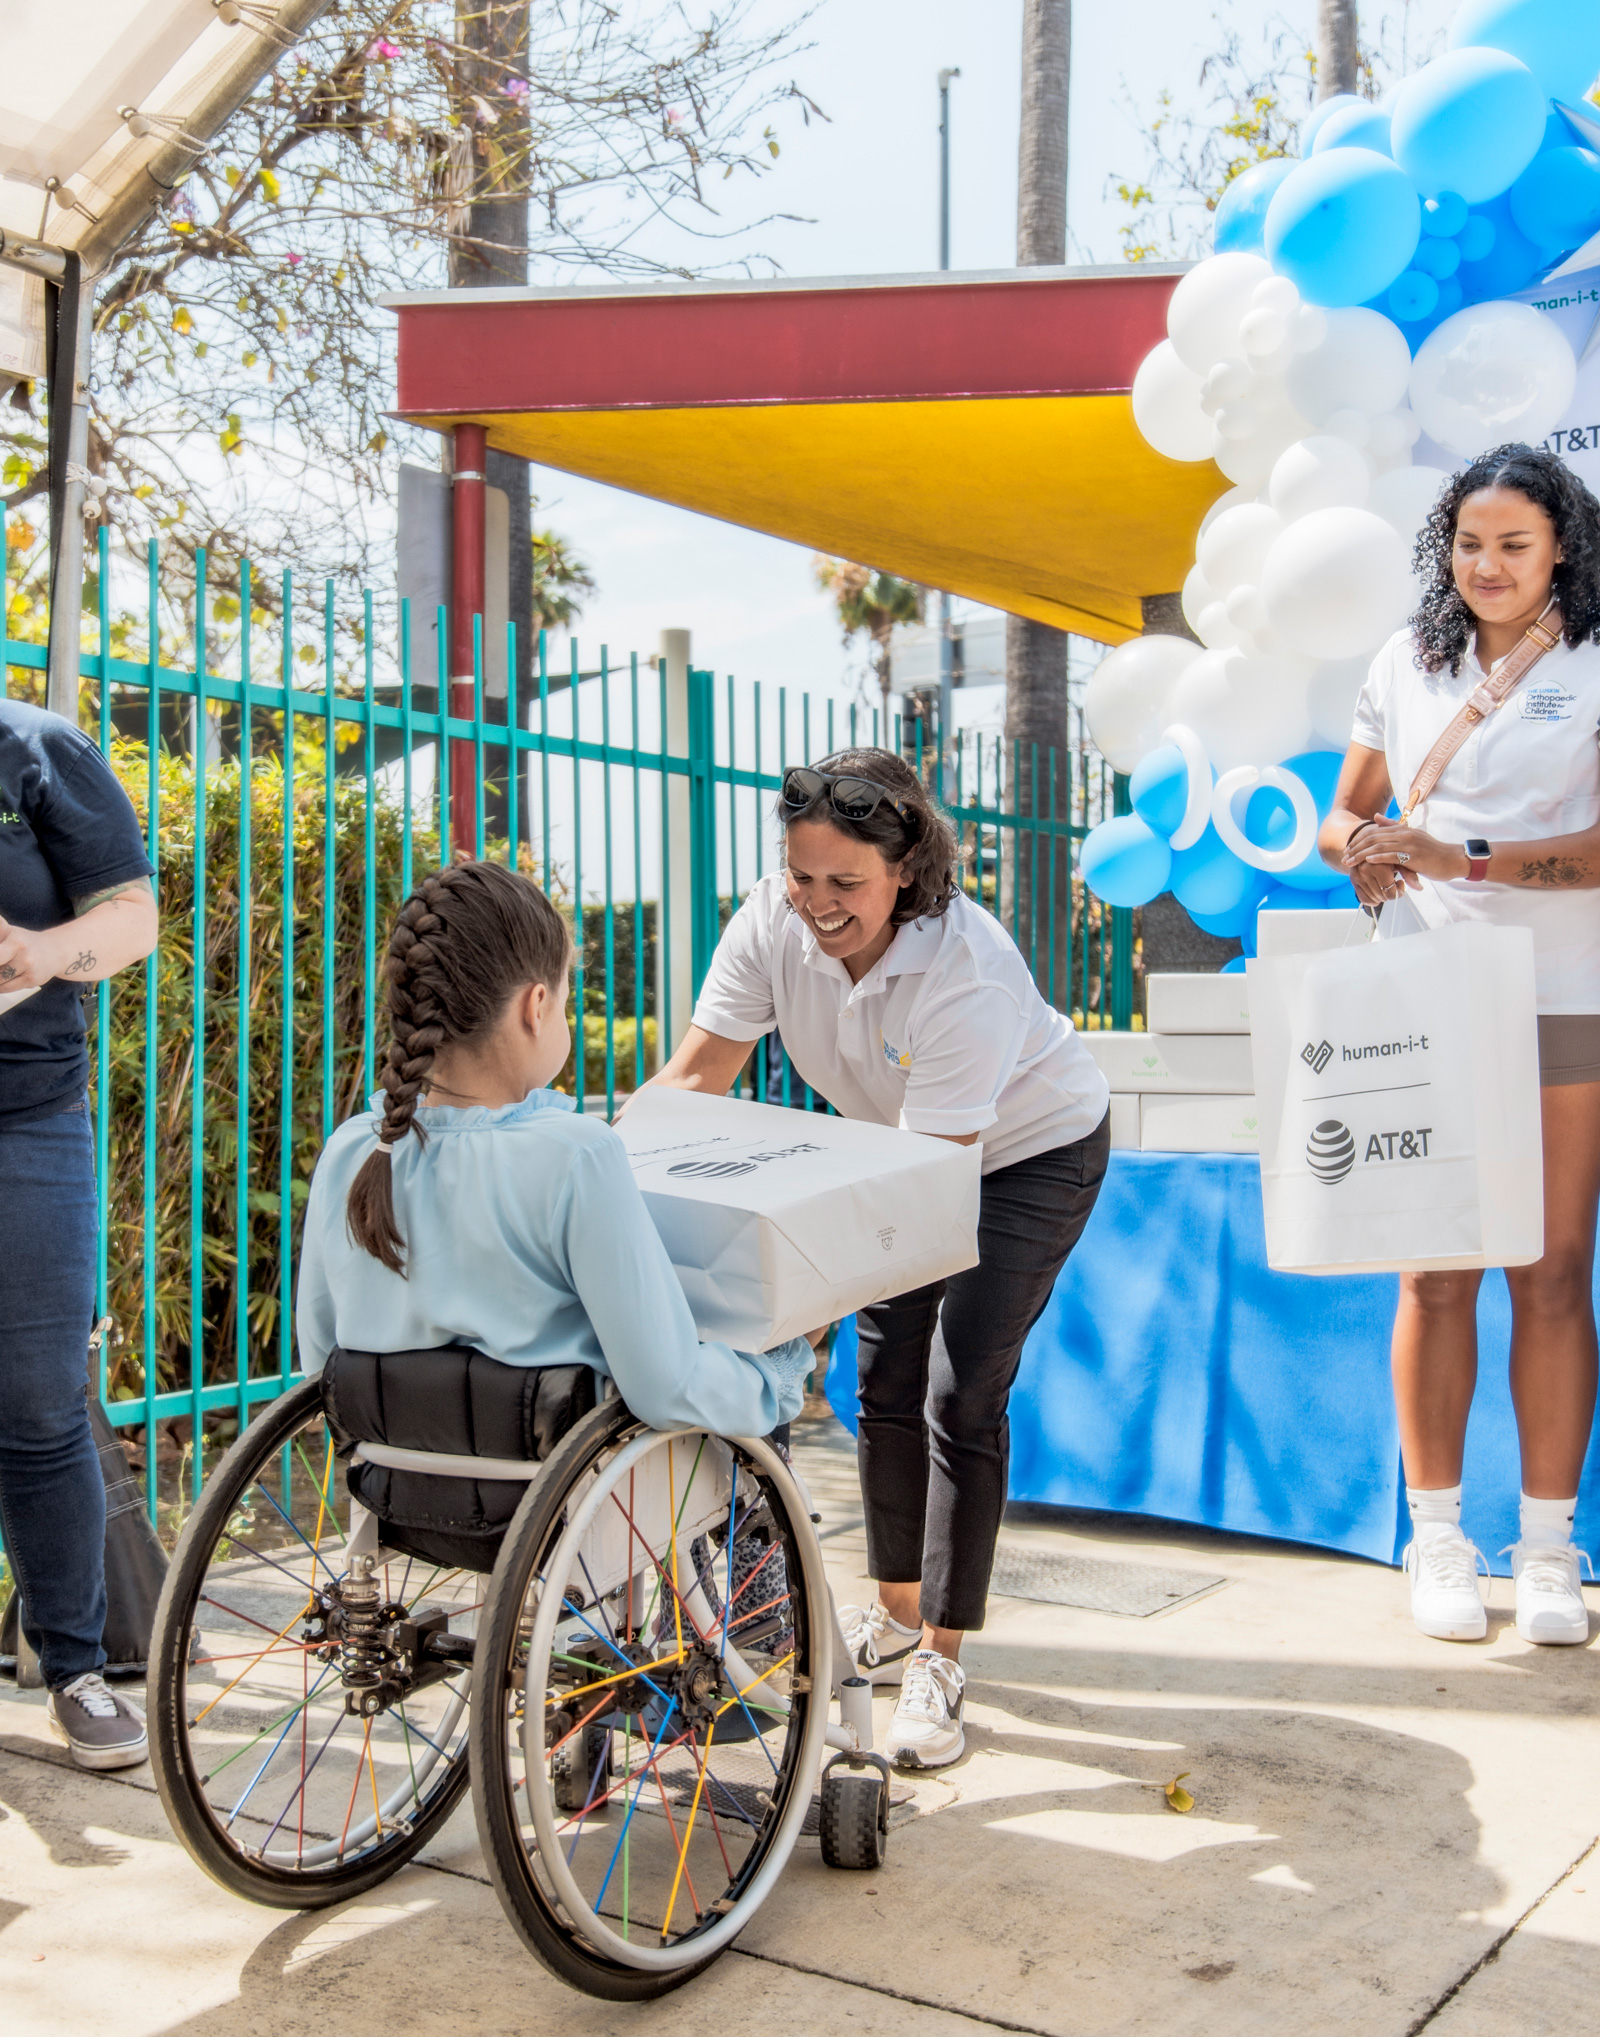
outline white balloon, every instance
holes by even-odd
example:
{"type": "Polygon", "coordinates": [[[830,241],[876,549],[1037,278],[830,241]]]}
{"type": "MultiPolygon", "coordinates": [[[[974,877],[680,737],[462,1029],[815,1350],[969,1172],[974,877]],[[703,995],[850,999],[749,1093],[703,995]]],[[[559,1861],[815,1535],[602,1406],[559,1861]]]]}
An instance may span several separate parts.
{"type": "Polygon", "coordinates": [[[1337,660],[1373,649],[1399,627],[1414,602],[1407,547],[1393,527],[1367,508],[1334,507],[1315,510],[1288,525],[1269,551],[1262,569],[1262,590],[1271,624],[1298,653],[1320,660],[1337,660]]]}
{"type": "Polygon", "coordinates": [[[1251,867],[1269,873],[1290,869],[1305,858],[1314,846],[1318,830],[1317,807],[1307,784],[1297,775],[1269,762],[1266,766],[1242,765],[1226,772],[1214,783],[1212,803],[1212,821],[1225,846],[1251,867]],[[1279,791],[1289,800],[1294,816],[1294,831],[1289,842],[1276,849],[1265,848],[1249,841],[1235,818],[1234,803],[1239,794],[1264,786],[1279,791]]]}
{"type": "Polygon", "coordinates": [[[1195,374],[1203,376],[1221,359],[1237,352],[1238,330],[1256,285],[1272,276],[1270,264],[1261,256],[1243,253],[1225,253],[1205,258],[1181,278],[1168,305],[1167,331],[1180,358],[1195,374]]]}
{"type": "Polygon", "coordinates": [[[1366,500],[1371,483],[1367,464],[1361,453],[1341,437],[1314,434],[1289,447],[1274,464],[1269,483],[1270,504],[1286,524],[1315,510],[1333,507],[1359,507],[1366,500]]]}
{"type": "Polygon", "coordinates": [[[1303,417],[1285,405],[1258,413],[1254,430],[1248,438],[1233,440],[1217,437],[1213,449],[1214,461],[1228,477],[1254,492],[1266,481],[1277,458],[1288,446],[1307,434],[1311,427],[1303,417]]]}
{"type": "Polygon", "coordinates": [[[1230,508],[1254,499],[1251,491],[1238,487],[1232,487],[1219,496],[1206,511],[1198,530],[1196,545],[1220,515],[1230,508]]]}
{"type": "Polygon", "coordinates": [[[1181,673],[1207,653],[1186,638],[1156,634],[1135,638],[1111,651],[1097,666],[1086,687],[1085,715],[1094,744],[1116,771],[1131,772],[1142,758],[1159,743],[1162,731],[1173,717],[1166,712],[1166,701],[1181,673]]]}
{"type": "Polygon", "coordinates": [[[1169,845],[1176,851],[1191,847],[1198,841],[1210,819],[1211,793],[1213,773],[1203,746],[1194,731],[1181,724],[1172,724],[1162,731],[1160,743],[1178,748],[1185,764],[1188,781],[1185,811],[1179,824],[1169,835],[1169,845]]]}
{"type": "Polygon", "coordinates": [[[1279,313],[1269,308],[1258,307],[1246,312],[1240,323],[1240,340],[1247,358],[1273,357],[1286,350],[1289,336],[1287,320],[1279,313]]]}
{"type": "Polygon", "coordinates": [[[1207,651],[1184,671],[1173,688],[1169,703],[1169,720],[1187,725],[1199,736],[1213,765],[1222,772],[1247,764],[1266,765],[1305,749],[1311,734],[1306,699],[1311,667],[1301,660],[1252,657],[1240,651],[1207,651]]]}
{"type": "Polygon", "coordinates": [[[1291,343],[1294,353],[1311,352],[1322,345],[1327,335],[1327,313],[1320,307],[1303,303],[1295,316],[1291,343]]]}
{"type": "Polygon", "coordinates": [[[1529,305],[1495,300],[1468,307],[1444,320],[1424,341],[1413,364],[1410,379],[1411,404],[1422,431],[1448,450],[1469,458],[1507,441],[1538,442],[1553,430],[1573,399],[1577,366],[1572,347],[1554,320],[1529,305]]]}
{"type": "Polygon", "coordinates": [[[1213,416],[1220,405],[1240,400],[1250,394],[1253,378],[1249,364],[1242,359],[1231,356],[1216,363],[1202,380],[1202,406],[1213,416]]]}
{"type": "Polygon", "coordinates": [[[1424,522],[1451,476],[1442,470],[1406,464],[1381,475],[1372,484],[1366,507],[1382,518],[1406,541],[1408,555],[1424,522]]]}
{"type": "Polygon", "coordinates": [[[1261,503],[1244,503],[1219,516],[1202,535],[1197,551],[1198,563],[1209,584],[1223,600],[1238,584],[1259,582],[1262,564],[1284,525],[1275,510],[1261,503]]]}
{"type": "Polygon", "coordinates": [[[1326,435],[1341,439],[1357,450],[1367,450],[1371,443],[1374,425],[1365,413],[1350,407],[1333,413],[1322,428],[1326,435]]]}
{"type": "Polygon", "coordinates": [[[1301,305],[1297,286],[1288,278],[1274,274],[1258,283],[1252,291],[1250,300],[1252,309],[1272,311],[1286,321],[1291,320],[1301,305]]]}
{"type": "Polygon", "coordinates": [[[1240,646],[1244,633],[1230,620],[1225,601],[1214,598],[1201,613],[1194,625],[1196,634],[1207,649],[1232,649],[1240,646]]]}
{"type": "Polygon", "coordinates": [[[1186,577],[1181,596],[1181,606],[1184,617],[1190,628],[1198,633],[1198,620],[1206,608],[1217,599],[1216,592],[1206,579],[1202,569],[1196,564],[1186,577]]]}
{"type": "Polygon", "coordinates": [[[1254,637],[1255,633],[1268,627],[1268,620],[1259,587],[1250,581],[1235,586],[1225,599],[1224,606],[1229,620],[1245,637],[1254,637]]]}
{"type": "Polygon", "coordinates": [[[1289,394],[1296,407],[1315,425],[1325,425],[1337,411],[1354,408],[1371,417],[1395,409],[1404,399],[1411,370],[1410,348],[1397,324],[1365,306],[1324,310],[1326,330],[1318,346],[1295,354],[1288,369],[1289,394]]]}
{"type": "Polygon", "coordinates": [[[1163,341],[1144,358],[1135,375],[1131,394],[1135,424],[1148,443],[1167,458],[1182,461],[1202,460],[1211,457],[1211,422],[1200,406],[1201,382],[1180,360],[1169,341],[1163,341]]]}
{"type": "Polygon", "coordinates": [[[1307,695],[1307,706],[1314,737],[1327,747],[1343,751],[1350,745],[1357,700],[1372,662],[1365,656],[1320,666],[1311,677],[1307,695]]]}
{"type": "Polygon", "coordinates": [[[1409,413],[1387,413],[1372,420],[1367,428],[1364,448],[1373,459],[1390,462],[1408,458],[1414,435],[1410,427],[1415,424],[1409,413]]]}

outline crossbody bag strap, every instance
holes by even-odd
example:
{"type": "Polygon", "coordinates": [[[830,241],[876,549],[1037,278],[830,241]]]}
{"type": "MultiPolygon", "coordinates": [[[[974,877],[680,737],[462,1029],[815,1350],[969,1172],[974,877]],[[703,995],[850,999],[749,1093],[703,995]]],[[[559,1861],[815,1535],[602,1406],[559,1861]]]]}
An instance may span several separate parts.
{"type": "Polygon", "coordinates": [[[1553,600],[1493,675],[1475,687],[1462,708],[1446,727],[1425,757],[1409,793],[1401,819],[1409,826],[1412,814],[1430,795],[1450,760],[1477,726],[1495,712],[1542,656],[1562,640],[1563,617],[1553,600]]]}

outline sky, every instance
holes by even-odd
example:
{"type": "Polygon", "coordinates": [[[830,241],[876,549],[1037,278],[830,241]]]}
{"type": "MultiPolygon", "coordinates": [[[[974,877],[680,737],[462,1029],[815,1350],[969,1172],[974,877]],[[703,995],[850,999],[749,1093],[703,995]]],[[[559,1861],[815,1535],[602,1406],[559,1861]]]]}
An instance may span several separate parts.
{"type": "MultiPolygon", "coordinates": [[[[938,69],[960,68],[952,87],[952,269],[1008,268],[1014,262],[1021,0],[821,0],[808,25],[812,48],[787,68],[828,117],[805,126],[787,113],[778,126],[783,153],[758,194],[766,209],[799,216],[751,229],[746,246],[792,277],[864,276],[935,268],[938,255],[938,69]]],[[[600,589],[579,626],[581,645],[651,652],[663,626],[692,630],[695,662],[717,671],[797,688],[850,691],[859,682],[861,655],[846,652],[805,549],[545,469],[534,469],[541,517],[567,535],[595,572],[600,589]]],[[[1231,31],[1252,52],[1276,35],[1309,44],[1316,0],[1274,6],[1243,0],[1213,10],[1192,0],[1139,0],[1138,6],[1079,5],[1075,10],[1069,137],[1068,226],[1072,261],[1120,261],[1118,181],[1142,172],[1146,153],[1139,129],[1168,89],[1178,110],[1205,106],[1200,66],[1231,31]]],[[[1408,37],[1417,62],[1454,10],[1436,0],[1365,11],[1363,36],[1408,37]]],[[[777,26],[794,12],[783,0],[759,0],[753,19],[777,26]]]]}

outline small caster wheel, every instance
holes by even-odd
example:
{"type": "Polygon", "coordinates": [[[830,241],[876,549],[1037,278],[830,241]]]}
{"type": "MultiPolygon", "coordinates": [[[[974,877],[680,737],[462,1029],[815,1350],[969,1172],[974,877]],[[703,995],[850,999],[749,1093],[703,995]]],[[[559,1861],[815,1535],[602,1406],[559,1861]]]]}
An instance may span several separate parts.
{"type": "Polygon", "coordinates": [[[821,1784],[820,1835],[822,1858],[829,1867],[851,1870],[874,1870],[883,1864],[887,1851],[889,1791],[888,1777],[874,1769],[832,1768],[824,1777],[821,1784]]]}
{"type": "Polygon", "coordinates": [[[609,1782],[610,1729],[591,1724],[565,1741],[549,1758],[549,1772],[553,1799],[558,1810],[573,1815],[583,1812],[592,1796],[600,1799],[589,1814],[591,1818],[604,1815],[607,1807],[604,1797],[609,1782]]]}

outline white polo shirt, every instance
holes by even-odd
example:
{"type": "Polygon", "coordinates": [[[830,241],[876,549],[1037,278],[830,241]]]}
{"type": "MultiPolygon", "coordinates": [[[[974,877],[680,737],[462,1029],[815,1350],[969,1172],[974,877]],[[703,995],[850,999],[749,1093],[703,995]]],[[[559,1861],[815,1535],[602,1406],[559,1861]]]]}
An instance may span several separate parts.
{"type": "Polygon", "coordinates": [[[759,879],[723,934],[695,1009],[694,1024],[717,1037],[751,1041],[778,1027],[785,1050],[802,1078],[847,1117],[938,1135],[980,1134],[984,1174],[1083,1137],[1097,1128],[1109,1105],[1108,1085],[1068,1020],[1042,999],[1016,946],[994,918],[958,894],[944,914],[901,926],[884,957],[856,984],[840,961],[823,954],[809,926],[790,907],[781,872],[759,879]]]}
{"type": "MultiPolygon", "coordinates": [[[[1497,844],[1572,834],[1600,821],[1600,647],[1586,643],[1572,649],[1562,642],[1540,659],[1501,708],[1474,730],[1451,758],[1429,798],[1412,817],[1414,824],[1448,844],[1480,835],[1497,844]]],[[[1529,927],[1534,934],[1537,1008],[1541,1014],[1600,1014],[1600,897],[1594,891],[1473,882],[1464,876],[1446,881],[1429,879],[1382,912],[1378,938],[1392,938],[1464,919],[1529,927]]],[[[1352,740],[1384,754],[1396,799],[1403,802],[1427,753],[1485,674],[1470,650],[1458,675],[1421,669],[1409,629],[1398,633],[1378,652],[1358,700],[1352,740]]]]}

